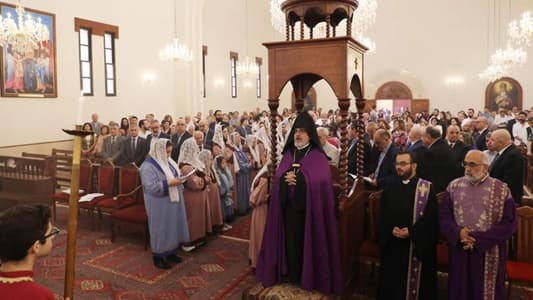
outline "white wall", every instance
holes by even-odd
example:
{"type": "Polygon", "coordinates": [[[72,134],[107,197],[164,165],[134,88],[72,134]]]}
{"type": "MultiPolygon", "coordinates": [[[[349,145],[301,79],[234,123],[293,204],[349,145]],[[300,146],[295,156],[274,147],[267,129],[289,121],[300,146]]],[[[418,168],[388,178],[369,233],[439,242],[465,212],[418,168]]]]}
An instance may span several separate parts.
{"type": "MultiPolygon", "coordinates": [[[[74,16],[119,26],[120,38],[116,41],[117,73],[117,97],[104,97],[103,43],[100,37],[93,37],[94,97],[86,97],[83,113],[84,120],[88,120],[92,112],[99,112],[102,121],[117,120],[126,115],[135,114],[141,117],[148,112],[154,112],[160,117],[166,113],[178,116],[214,108],[229,110],[248,110],[258,107],[266,109],[268,96],[267,52],[261,43],[269,41],[279,41],[285,38],[270,27],[269,0],[248,0],[248,36],[246,40],[244,0],[177,0],[178,24],[177,33],[181,40],[194,46],[195,61],[187,65],[158,61],[158,50],[173,38],[174,5],[172,0],[161,0],[156,2],[117,0],[70,1],[52,0],[46,1],[26,0],[22,3],[28,7],[56,14],[56,24],[58,97],[54,99],[0,98],[0,110],[8,127],[0,143],[0,147],[4,146],[62,140],[69,138],[59,129],[72,127],[75,123],[79,94],[78,36],[74,29],[74,16]],[[243,88],[243,77],[239,76],[238,98],[231,98],[230,89],[229,51],[237,51],[242,60],[246,55],[246,44],[250,58],[263,57],[263,82],[261,99],[255,98],[255,79],[250,77],[252,88],[243,88]],[[200,60],[202,43],[210,47],[207,59],[207,98],[201,98],[200,60]],[[149,84],[140,78],[145,71],[155,74],[156,80],[149,84]],[[215,87],[214,82],[218,79],[225,81],[222,86],[215,87]]],[[[377,52],[366,57],[366,97],[373,98],[377,88],[388,80],[400,80],[410,86],[415,96],[430,99],[431,106],[456,111],[466,106],[483,107],[486,83],[478,79],[477,74],[485,68],[488,60],[487,37],[487,0],[468,0],[429,1],[425,0],[383,1],[379,2],[377,22],[369,33],[378,46],[377,52]],[[462,75],[466,80],[465,85],[449,87],[444,84],[445,76],[462,75]]],[[[522,84],[524,91],[524,107],[532,106],[533,84],[531,77],[533,50],[528,48],[530,60],[512,75],[522,84]]],[[[333,94],[325,82],[321,81],[314,86],[318,93],[318,106],[328,109],[337,107],[333,94]]],[[[528,9],[533,10],[533,0],[512,0],[512,17],[516,19],[521,11],[528,9]]],[[[281,96],[281,108],[289,106],[291,86],[287,86],[281,96]]],[[[502,25],[507,22],[507,2],[502,0],[502,25]]]]}

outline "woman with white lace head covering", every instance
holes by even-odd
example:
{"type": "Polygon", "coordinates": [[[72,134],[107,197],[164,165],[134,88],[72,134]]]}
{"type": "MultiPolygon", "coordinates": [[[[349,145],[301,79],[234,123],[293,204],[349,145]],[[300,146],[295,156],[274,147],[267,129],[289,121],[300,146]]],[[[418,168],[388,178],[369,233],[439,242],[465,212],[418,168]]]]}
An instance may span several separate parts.
{"type": "Polygon", "coordinates": [[[211,151],[205,149],[199,152],[199,159],[205,166],[205,177],[208,193],[209,204],[212,226],[220,230],[223,225],[223,217],[221,205],[221,201],[217,182],[216,173],[213,166],[213,159],[211,151]]]}
{"type": "Polygon", "coordinates": [[[183,182],[179,179],[180,171],[175,162],[169,158],[172,148],[172,143],[167,139],[162,138],[154,140],[148,156],[140,168],[141,182],[142,183],[149,228],[151,248],[153,253],[153,261],[155,266],[162,269],[167,269],[171,268],[171,263],[177,263],[181,262],[181,258],[176,255],[179,246],[189,240],[189,229],[187,221],[186,211],[183,199],[183,182]]]}
{"type": "Polygon", "coordinates": [[[194,247],[205,243],[205,237],[207,233],[212,231],[211,215],[209,206],[209,202],[207,186],[207,180],[205,174],[206,169],[204,164],[199,159],[199,148],[194,138],[188,138],[182,145],[178,160],[178,164],[182,173],[185,174],[194,173],[188,179],[185,185],[184,196],[190,234],[189,246],[194,247]]]}

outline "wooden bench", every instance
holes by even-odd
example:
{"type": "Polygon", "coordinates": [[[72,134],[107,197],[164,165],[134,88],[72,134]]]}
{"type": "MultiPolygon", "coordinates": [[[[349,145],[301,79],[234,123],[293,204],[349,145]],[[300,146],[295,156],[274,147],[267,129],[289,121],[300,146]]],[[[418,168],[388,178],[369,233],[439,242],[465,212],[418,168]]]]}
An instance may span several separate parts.
{"type": "Polygon", "coordinates": [[[56,181],[56,188],[63,189],[70,188],[70,184],[72,168],[72,150],[64,150],[53,148],[52,151],[52,157],[54,158],[56,171],[55,175],[56,181]]]}
{"type": "Polygon", "coordinates": [[[44,203],[53,206],[53,202],[51,197],[54,191],[54,177],[51,173],[53,162],[52,157],[44,158],[0,156],[0,211],[19,204],[44,203]]]}

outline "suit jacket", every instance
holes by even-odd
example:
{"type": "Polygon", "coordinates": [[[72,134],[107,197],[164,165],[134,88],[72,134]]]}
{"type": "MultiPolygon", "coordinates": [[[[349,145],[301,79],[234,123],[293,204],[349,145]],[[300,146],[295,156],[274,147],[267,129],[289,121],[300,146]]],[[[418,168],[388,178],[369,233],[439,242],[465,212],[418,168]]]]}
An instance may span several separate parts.
{"type": "Polygon", "coordinates": [[[511,136],[511,139],[514,139],[513,130],[512,130],[515,123],[516,125],[516,120],[515,118],[510,120],[506,123],[506,128],[509,132],[511,136]]]}
{"type": "Polygon", "coordinates": [[[137,141],[135,151],[132,147],[132,137],[129,137],[123,141],[122,154],[120,160],[120,165],[125,165],[133,162],[139,167],[143,162],[148,152],[148,145],[146,139],[141,137],[137,137],[137,141]]]}
{"type": "Polygon", "coordinates": [[[454,159],[457,163],[457,177],[460,177],[464,175],[464,167],[462,167],[462,162],[463,162],[467,152],[471,149],[470,147],[466,145],[461,141],[458,140],[454,145],[455,146],[451,147],[454,159]]]}
{"type": "Polygon", "coordinates": [[[212,142],[214,135],[215,127],[216,123],[214,122],[209,125],[207,133],[205,133],[204,139],[204,143],[203,145],[204,149],[212,150],[212,142]]]}
{"type": "MultiPolygon", "coordinates": [[[[152,133],[151,133],[146,137],[148,151],[149,153],[152,137],[152,133]]],[[[170,136],[167,134],[160,132],[159,137],[159,138],[163,138],[170,139],[170,136]]]]}
{"type": "Polygon", "coordinates": [[[524,160],[522,155],[518,149],[513,145],[510,145],[492,164],[490,170],[490,176],[506,183],[509,187],[515,203],[521,203],[523,192],[523,176],[524,160]]]}
{"type": "Polygon", "coordinates": [[[173,135],[172,134],[171,141],[173,145],[173,148],[171,156],[174,161],[177,161],[179,157],[180,149],[184,141],[193,136],[187,131],[185,131],[182,135],[178,142],[179,135],[177,133],[173,135]]]}
{"type": "Polygon", "coordinates": [[[443,192],[452,180],[458,177],[458,172],[459,164],[455,159],[452,150],[447,143],[441,138],[433,143],[428,149],[423,160],[419,163],[422,164],[423,174],[427,180],[431,181],[437,193],[443,192]]]}
{"type": "Polygon", "coordinates": [[[488,128],[487,128],[475,138],[475,141],[474,141],[476,149],[482,151],[487,150],[486,141],[486,137],[489,131],[488,128]]]}
{"type": "MultiPolygon", "coordinates": [[[[377,181],[377,185],[378,189],[382,189],[392,182],[397,178],[397,173],[395,167],[395,162],[397,153],[398,154],[399,150],[392,142],[382,161],[378,174],[375,174],[377,181]]],[[[377,163],[379,165],[379,154],[377,163]]],[[[377,164],[376,166],[377,169],[377,164]]]]}
{"type": "Polygon", "coordinates": [[[116,136],[116,140],[112,145],[112,136],[109,136],[104,139],[102,149],[102,157],[104,161],[109,159],[113,160],[111,161],[116,164],[121,162],[119,161],[121,154],[123,145],[122,145],[124,140],[127,139],[123,136],[116,136]]]}
{"type": "MultiPolygon", "coordinates": [[[[357,146],[350,147],[351,143],[351,140],[348,145],[348,173],[356,175],[357,171],[357,164],[356,166],[357,158],[357,146]]],[[[371,145],[365,142],[364,145],[364,167],[363,174],[364,176],[368,176],[371,172],[375,171],[374,170],[370,170],[370,162],[373,161],[371,153],[371,145]]],[[[375,169],[375,165],[374,168],[375,169]]]]}

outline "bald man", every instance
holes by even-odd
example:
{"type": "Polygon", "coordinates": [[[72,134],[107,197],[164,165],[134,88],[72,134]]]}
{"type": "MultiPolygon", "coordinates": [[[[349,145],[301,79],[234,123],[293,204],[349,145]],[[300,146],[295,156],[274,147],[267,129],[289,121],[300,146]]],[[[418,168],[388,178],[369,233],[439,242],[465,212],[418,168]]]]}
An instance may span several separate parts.
{"type": "Polygon", "coordinates": [[[488,175],[488,159],[480,150],[470,150],[464,160],[465,176],[453,180],[448,186],[443,200],[439,208],[439,218],[442,233],[446,238],[448,244],[449,260],[448,299],[460,300],[475,299],[505,299],[505,290],[504,286],[506,251],[506,241],[511,238],[517,227],[515,205],[512,199],[509,189],[505,183],[488,175]]]}
{"type": "Polygon", "coordinates": [[[474,139],[475,148],[478,150],[483,151],[487,149],[486,144],[486,137],[488,133],[488,123],[485,117],[478,117],[475,122],[475,126],[476,132],[474,139]]]}
{"type": "Polygon", "coordinates": [[[492,132],[489,139],[492,146],[497,153],[489,168],[490,176],[498,179],[506,183],[509,187],[515,203],[520,204],[523,194],[523,177],[524,161],[523,157],[517,148],[513,144],[510,134],[506,129],[499,129],[492,132]]]}

